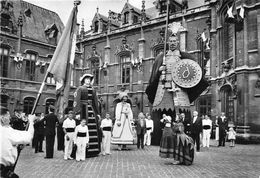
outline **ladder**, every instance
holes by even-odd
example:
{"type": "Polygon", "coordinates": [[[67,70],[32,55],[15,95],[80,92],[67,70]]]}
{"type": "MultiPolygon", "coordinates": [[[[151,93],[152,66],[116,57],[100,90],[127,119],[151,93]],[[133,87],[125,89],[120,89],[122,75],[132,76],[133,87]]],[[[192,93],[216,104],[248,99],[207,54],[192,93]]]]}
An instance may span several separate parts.
{"type": "Polygon", "coordinates": [[[87,124],[89,132],[89,146],[86,150],[86,157],[91,157],[98,156],[98,155],[100,152],[100,144],[99,131],[98,122],[95,116],[92,106],[89,103],[88,106],[88,122],[87,124]]]}

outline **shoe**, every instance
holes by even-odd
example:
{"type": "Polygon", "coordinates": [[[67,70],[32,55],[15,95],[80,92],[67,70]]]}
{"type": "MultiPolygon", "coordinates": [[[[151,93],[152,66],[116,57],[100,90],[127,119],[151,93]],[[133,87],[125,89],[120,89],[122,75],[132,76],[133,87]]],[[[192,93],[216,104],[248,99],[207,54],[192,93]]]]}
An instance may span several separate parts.
{"type": "Polygon", "coordinates": [[[69,159],[64,157],[64,160],[68,160],[69,159]]]}
{"type": "Polygon", "coordinates": [[[54,157],[44,157],[44,159],[52,159],[54,157]]]}
{"type": "Polygon", "coordinates": [[[106,153],[106,155],[111,155],[111,153],[106,153]]]}
{"type": "Polygon", "coordinates": [[[68,160],[73,160],[73,158],[72,157],[68,157],[68,160]]]}
{"type": "Polygon", "coordinates": [[[177,165],[180,164],[180,161],[176,161],[172,162],[173,165],[177,165]]]}
{"type": "Polygon", "coordinates": [[[38,153],[38,151],[35,151],[35,153],[38,153]]]}
{"type": "Polygon", "coordinates": [[[101,154],[104,156],[107,154],[103,153],[101,154]]]}
{"type": "Polygon", "coordinates": [[[45,152],[41,150],[40,150],[39,152],[45,152]]]}

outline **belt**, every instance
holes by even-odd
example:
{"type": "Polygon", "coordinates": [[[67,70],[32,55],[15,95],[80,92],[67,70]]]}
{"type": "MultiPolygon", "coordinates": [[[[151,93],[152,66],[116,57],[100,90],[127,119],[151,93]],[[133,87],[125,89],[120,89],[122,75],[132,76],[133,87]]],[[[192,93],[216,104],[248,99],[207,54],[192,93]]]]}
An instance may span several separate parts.
{"type": "Polygon", "coordinates": [[[145,129],[148,130],[153,129],[150,127],[148,128],[145,129]]]}
{"type": "Polygon", "coordinates": [[[84,132],[78,132],[77,135],[77,137],[86,137],[86,132],[82,133],[84,132]]]}
{"type": "Polygon", "coordinates": [[[210,125],[205,125],[204,124],[203,129],[207,130],[210,129],[210,125]]]}
{"type": "Polygon", "coordinates": [[[112,129],[112,127],[103,127],[103,131],[111,131],[112,129]]]}
{"type": "Polygon", "coordinates": [[[74,132],[75,129],[73,128],[66,128],[66,132],[74,132]]]}

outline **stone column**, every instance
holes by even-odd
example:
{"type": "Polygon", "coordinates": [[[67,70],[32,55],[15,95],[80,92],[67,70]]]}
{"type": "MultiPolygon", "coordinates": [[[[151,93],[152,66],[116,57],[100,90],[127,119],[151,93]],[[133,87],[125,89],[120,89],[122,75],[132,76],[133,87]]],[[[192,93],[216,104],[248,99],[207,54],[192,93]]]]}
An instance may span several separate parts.
{"type": "Polygon", "coordinates": [[[183,27],[179,30],[180,32],[180,44],[179,42],[180,50],[182,51],[186,51],[186,43],[187,45],[186,41],[187,37],[187,31],[188,33],[187,29],[187,25],[185,17],[183,15],[182,21],[182,25],[183,27]]]}

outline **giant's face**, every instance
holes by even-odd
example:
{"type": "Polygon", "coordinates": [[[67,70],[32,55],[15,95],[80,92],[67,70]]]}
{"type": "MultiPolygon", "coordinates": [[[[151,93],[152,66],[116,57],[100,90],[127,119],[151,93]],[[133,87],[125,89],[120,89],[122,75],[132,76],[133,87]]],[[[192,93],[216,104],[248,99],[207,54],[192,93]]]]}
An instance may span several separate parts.
{"type": "Polygon", "coordinates": [[[127,102],[128,97],[126,96],[125,96],[121,99],[125,102],[127,102]]]}
{"type": "Polygon", "coordinates": [[[178,38],[179,37],[173,36],[169,38],[169,49],[172,51],[176,50],[178,47],[179,42],[178,38]]]}
{"type": "Polygon", "coordinates": [[[85,84],[89,85],[91,81],[92,80],[88,77],[87,76],[84,80],[84,84],[85,84]]]}

